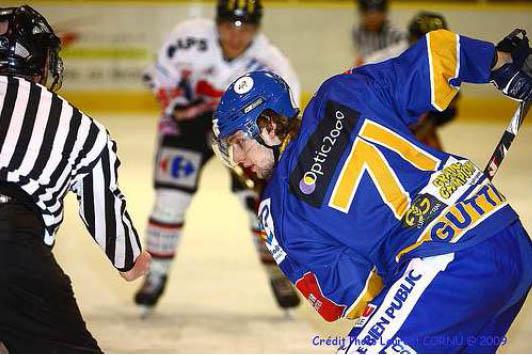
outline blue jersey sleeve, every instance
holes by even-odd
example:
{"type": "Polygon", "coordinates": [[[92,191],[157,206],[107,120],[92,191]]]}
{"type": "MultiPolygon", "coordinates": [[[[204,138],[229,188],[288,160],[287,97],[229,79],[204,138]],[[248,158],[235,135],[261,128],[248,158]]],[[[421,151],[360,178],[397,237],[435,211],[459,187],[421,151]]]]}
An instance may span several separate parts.
{"type": "Polygon", "coordinates": [[[400,116],[407,125],[414,123],[420,115],[429,111],[444,111],[456,95],[462,82],[477,83],[488,83],[491,69],[495,54],[495,49],[492,43],[474,39],[459,35],[446,30],[438,30],[429,33],[398,57],[378,64],[369,65],[353,70],[352,75],[359,74],[366,77],[370,84],[371,89],[377,97],[376,104],[386,106],[400,116]]]}
{"type": "Polygon", "coordinates": [[[486,83],[489,79],[491,67],[495,53],[493,44],[461,36],[445,30],[430,32],[414,46],[393,61],[397,78],[394,93],[399,100],[398,105],[417,114],[421,114],[427,111],[433,110],[444,111],[457,93],[462,82],[477,83],[486,83]]]}
{"type": "Polygon", "coordinates": [[[287,268],[289,278],[323,318],[328,321],[334,321],[342,317],[353,319],[358,318],[363,312],[367,305],[382,289],[382,279],[377,273],[373,264],[366,258],[346,247],[334,239],[327,236],[326,232],[307,219],[293,214],[291,210],[287,215],[289,222],[283,225],[283,232],[291,236],[286,242],[285,246],[288,257],[286,265],[281,265],[282,269],[287,268]]]}

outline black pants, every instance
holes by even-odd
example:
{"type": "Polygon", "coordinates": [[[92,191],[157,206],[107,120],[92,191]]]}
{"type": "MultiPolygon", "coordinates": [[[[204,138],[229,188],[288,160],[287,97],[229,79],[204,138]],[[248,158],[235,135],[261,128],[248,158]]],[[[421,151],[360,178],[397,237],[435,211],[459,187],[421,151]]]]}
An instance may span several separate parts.
{"type": "Polygon", "coordinates": [[[97,343],[87,329],[75,300],[70,280],[57,263],[50,249],[42,242],[42,222],[27,207],[14,201],[0,205],[0,340],[11,353],[102,353],[97,343]]]}

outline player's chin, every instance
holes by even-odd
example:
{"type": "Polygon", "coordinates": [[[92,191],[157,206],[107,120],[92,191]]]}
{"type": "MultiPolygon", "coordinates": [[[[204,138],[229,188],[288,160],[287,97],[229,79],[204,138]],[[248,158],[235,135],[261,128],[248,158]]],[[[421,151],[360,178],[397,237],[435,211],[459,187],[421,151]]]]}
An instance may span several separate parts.
{"type": "Polygon", "coordinates": [[[256,175],[259,179],[266,180],[270,178],[272,174],[272,169],[258,169],[256,173],[256,175]]]}

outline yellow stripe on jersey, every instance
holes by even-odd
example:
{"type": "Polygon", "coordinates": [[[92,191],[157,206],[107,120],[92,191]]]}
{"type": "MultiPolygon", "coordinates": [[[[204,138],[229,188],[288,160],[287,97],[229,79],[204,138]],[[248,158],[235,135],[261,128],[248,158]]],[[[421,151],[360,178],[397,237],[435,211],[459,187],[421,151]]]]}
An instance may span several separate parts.
{"type": "Polygon", "coordinates": [[[440,163],[440,160],[434,157],[427,152],[423,151],[419,148],[398,134],[375,122],[367,120],[364,125],[361,131],[361,136],[370,141],[384,146],[400,155],[404,159],[419,169],[425,171],[435,171],[440,163]]]}
{"type": "Polygon", "coordinates": [[[460,58],[459,37],[458,35],[446,30],[436,30],[428,33],[426,39],[429,59],[431,88],[431,103],[433,107],[440,111],[445,110],[458,91],[458,87],[454,87],[448,82],[452,79],[457,77],[459,73],[460,58]]]}
{"type": "Polygon", "coordinates": [[[376,144],[383,146],[397,153],[405,160],[420,170],[429,171],[435,171],[440,164],[440,160],[416,146],[396,133],[381,125],[368,119],[361,128],[360,137],[355,140],[350,153],[343,166],[334,188],[328,205],[347,214],[363,174],[367,171],[383,200],[392,210],[397,219],[401,219],[410,204],[410,198],[389,163],[381,152],[376,144]]]}
{"type": "Polygon", "coordinates": [[[389,165],[382,153],[371,143],[357,137],[352,147],[350,154],[345,163],[338,179],[335,185],[329,204],[330,207],[337,209],[347,214],[356,191],[364,173],[368,172],[384,202],[389,206],[397,219],[401,219],[410,204],[410,199],[408,194],[403,188],[393,170],[389,165]]]}
{"type": "Polygon", "coordinates": [[[365,309],[368,303],[376,297],[379,292],[383,289],[383,282],[381,277],[373,270],[368,277],[364,288],[354,303],[350,307],[347,311],[345,318],[351,319],[355,319],[361,316],[365,309]]]}

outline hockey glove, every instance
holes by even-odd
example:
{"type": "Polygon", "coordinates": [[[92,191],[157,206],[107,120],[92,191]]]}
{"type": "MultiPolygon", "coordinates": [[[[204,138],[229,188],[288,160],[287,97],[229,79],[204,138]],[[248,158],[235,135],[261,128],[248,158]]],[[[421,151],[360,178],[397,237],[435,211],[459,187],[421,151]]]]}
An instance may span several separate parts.
{"type": "Polygon", "coordinates": [[[532,99],[532,52],[529,46],[529,41],[524,30],[516,29],[497,44],[496,49],[501,52],[505,52],[510,54],[513,62],[504,64],[503,66],[491,72],[490,79],[498,89],[511,98],[521,101],[523,100],[528,101],[532,99]]]}
{"type": "Polygon", "coordinates": [[[218,99],[208,99],[200,98],[195,100],[191,102],[182,97],[177,97],[172,100],[165,111],[165,115],[173,117],[176,122],[192,120],[198,117],[207,112],[213,112],[216,108],[218,104],[218,99]]]}

